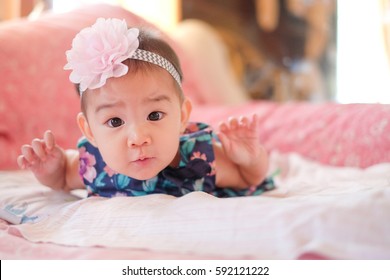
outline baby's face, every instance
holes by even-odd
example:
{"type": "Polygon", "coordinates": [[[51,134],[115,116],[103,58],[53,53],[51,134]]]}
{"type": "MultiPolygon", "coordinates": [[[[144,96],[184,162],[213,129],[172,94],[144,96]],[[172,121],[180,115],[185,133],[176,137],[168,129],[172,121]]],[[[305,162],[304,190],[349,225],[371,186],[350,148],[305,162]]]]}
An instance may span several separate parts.
{"type": "Polygon", "coordinates": [[[178,165],[179,136],[184,131],[190,112],[190,105],[186,99],[183,104],[175,86],[175,82],[167,71],[157,68],[144,72],[130,73],[122,77],[108,79],[104,87],[86,92],[87,104],[85,113],[87,117],[87,131],[83,131],[91,143],[98,147],[104,160],[110,168],[119,173],[141,180],[149,179],[155,176],[163,169],[169,165],[178,165]]]}

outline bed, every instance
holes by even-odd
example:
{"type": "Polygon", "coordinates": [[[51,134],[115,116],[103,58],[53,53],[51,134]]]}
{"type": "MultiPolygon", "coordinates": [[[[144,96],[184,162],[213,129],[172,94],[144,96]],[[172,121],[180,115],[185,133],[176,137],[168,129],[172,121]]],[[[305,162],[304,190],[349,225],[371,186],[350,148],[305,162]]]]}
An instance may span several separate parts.
{"type": "Polygon", "coordinates": [[[208,83],[199,60],[178,37],[165,34],[166,38],[173,46],[181,59],[185,77],[183,89],[195,105],[191,120],[207,122],[214,126],[229,116],[255,113],[260,117],[260,139],[270,153],[269,175],[274,177],[276,188],[259,196],[220,199],[201,192],[194,192],[179,198],[158,194],[140,197],[88,198],[83,190],[67,193],[55,191],[39,184],[30,172],[17,170],[16,159],[21,145],[40,135],[48,128],[52,129],[62,147],[73,148],[80,135],[75,120],[79,107],[78,97],[68,79],[68,73],[61,69],[65,63],[64,53],[70,46],[72,38],[80,29],[93,23],[97,17],[122,17],[131,25],[155,26],[119,7],[102,4],[82,8],[63,14],[46,14],[33,21],[24,19],[0,23],[0,164],[0,208],[3,214],[0,224],[0,259],[279,259],[390,259],[390,104],[350,104],[295,102],[249,101],[238,86],[225,88],[220,85],[233,83],[228,72],[215,78],[218,82],[208,83]]]}

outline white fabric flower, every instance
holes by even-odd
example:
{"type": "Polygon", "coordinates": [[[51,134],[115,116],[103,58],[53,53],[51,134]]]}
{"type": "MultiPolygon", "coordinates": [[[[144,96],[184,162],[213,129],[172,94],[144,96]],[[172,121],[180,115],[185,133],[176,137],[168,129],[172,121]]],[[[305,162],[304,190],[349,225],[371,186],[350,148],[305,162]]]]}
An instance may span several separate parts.
{"type": "Polygon", "coordinates": [[[103,86],[108,78],[113,77],[119,77],[125,75],[129,68],[121,62],[131,57],[137,49],[139,45],[138,35],[140,31],[136,28],[128,29],[125,20],[98,18],[95,24],[80,31],[73,40],[72,45],[72,49],[67,51],[66,55],[68,63],[63,68],[67,70],[72,70],[69,78],[72,83],[79,84],[81,93],[87,89],[95,89],[103,86]]]}

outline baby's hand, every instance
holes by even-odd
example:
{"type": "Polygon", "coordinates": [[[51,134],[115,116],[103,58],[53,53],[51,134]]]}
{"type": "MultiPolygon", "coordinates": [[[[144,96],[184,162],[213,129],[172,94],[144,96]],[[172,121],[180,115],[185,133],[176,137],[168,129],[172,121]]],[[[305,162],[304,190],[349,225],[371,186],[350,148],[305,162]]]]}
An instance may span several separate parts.
{"type": "Polygon", "coordinates": [[[236,117],[231,118],[226,122],[220,123],[218,137],[219,137],[226,155],[230,158],[231,161],[241,166],[249,166],[257,162],[264,152],[264,150],[259,141],[258,123],[258,119],[257,115],[253,115],[251,118],[245,117],[236,118],[236,117]]]}
{"type": "Polygon", "coordinates": [[[30,145],[23,145],[21,149],[21,155],[17,159],[18,166],[22,169],[30,169],[41,183],[51,187],[58,188],[54,186],[63,184],[65,168],[65,152],[57,145],[56,145],[54,136],[51,131],[46,131],[42,139],[33,139],[30,145]]]}
{"type": "Polygon", "coordinates": [[[252,186],[256,186],[262,182],[266,176],[268,168],[268,155],[264,147],[261,145],[258,124],[258,118],[256,114],[251,117],[230,118],[227,122],[220,123],[220,132],[217,134],[221,142],[223,150],[223,158],[230,161],[229,165],[223,161],[219,161],[220,165],[220,171],[223,175],[216,178],[221,186],[232,186],[233,181],[234,186],[240,189],[252,186]]]}

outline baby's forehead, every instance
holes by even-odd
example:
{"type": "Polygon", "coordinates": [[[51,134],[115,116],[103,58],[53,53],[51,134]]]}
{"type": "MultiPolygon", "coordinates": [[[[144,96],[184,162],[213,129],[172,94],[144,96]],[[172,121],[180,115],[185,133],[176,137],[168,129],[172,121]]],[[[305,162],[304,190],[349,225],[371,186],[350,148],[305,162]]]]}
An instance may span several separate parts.
{"type": "Polygon", "coordinates": [[[86,112],[87,108],[91,109],[93,113],[100,107],[109,107],[113,108],[120,107],[145,106],[152,106],[156,104],[176,104],[181,105],[182,101],[182,94],[179,88],[176,87],[176,82],[165,81],[162,86],[157,79],[153,85],[149,84],[147,79],[135,80],[135,77],[131,77],[136,81],[132,84],[125,80],[130,78],[124,76],[119,78],[111,78],[103,87],[93,90],[87,90],[85,95],[84,93],[82,97],[82,106],[83,112],[86,112]]]}
{"type": "Polygon", "coordinates": [[[116,91],[106,90],[102,89],[101,91],[97,92],[89,92],[86,96],[85,101],[89,104],[94,105],[102,103],[127,103],[135,105],[140,103],[145,104],[158,102],[162,101],[173,102],[177,99],[177,94],[172,90],[141,90],[133,90],[129,88],[125,88],[122,90],[114,90],[116,91]]]}
{"type": "Polygon", "coordinates": [[[125,75],[118,77],[114,77],[108,78],[104,86],[96,89],[87,89],[88,94],[89,96],[97,94],[98,95],[111,95],[107,98],[111,98],[119,94],[125,93],[132,94],[144,95],[151,91],[165,91],[178,97],[180,101],[184,100],[182,89],[171,75],[164,69],[156,65],[146,62],[128,59],[123,63],[129,68],[125,75]]]}

